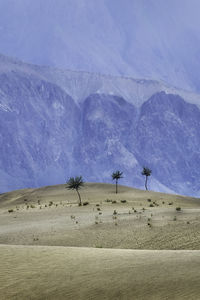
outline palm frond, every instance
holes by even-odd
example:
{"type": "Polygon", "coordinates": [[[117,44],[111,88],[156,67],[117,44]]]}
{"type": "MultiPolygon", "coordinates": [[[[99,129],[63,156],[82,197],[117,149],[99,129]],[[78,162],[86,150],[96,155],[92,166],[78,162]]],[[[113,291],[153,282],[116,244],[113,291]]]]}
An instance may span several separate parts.
{"type": "Polygon", "coordinates": [[[123,178],[122,174],[124,173],[118,170],[117,171],[112,173],[112,179],[114,180],[118,179],[116,180],[123,178]]]}
{"type": "Polygon", "coordinates": [[[82,176],[78,176],[74,177],[70,177],[68,181],[67,182],[67,186],[66,188],[71,190],[71,189],[73,190],[74,189],[78,190],[79,189],[83,186],[84,186],[84,184],[82,176]]]}
{"type": "Polygon", "coordinates": [[[143,167],[143,169],[141,173],[142,175],[146,176],[150,176],[152,172],[152,170],[151,169],[147,167],[143,167]]]}

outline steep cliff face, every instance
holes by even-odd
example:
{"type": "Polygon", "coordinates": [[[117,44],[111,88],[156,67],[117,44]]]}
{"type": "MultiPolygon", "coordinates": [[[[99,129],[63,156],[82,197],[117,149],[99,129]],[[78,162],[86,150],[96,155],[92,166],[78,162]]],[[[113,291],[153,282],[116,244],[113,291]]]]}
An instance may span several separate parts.
{"type": "Polygon", "coordinates": [[[128,177],[129,173],[137,166],[137,162],[132,152],[127,149],[127,145],[130,135],[130,130],[132,126],[136,121],[136,108],[131,104],[127,102],[122,98],[103,94],[93,94],[85,100],[82,106],[82,131],[80,153],[81,160],[84,164],[87,175],[95,180],[110,180],[113,169],[123,169],[126,177],[123,182],[131,183],[132,179],[128,177]]]}
{"type": "MultiPolygon", "coordinates": [[[[1,149],[0,168],[10,179],[3,183],[5,189],[1,184],[1,190],[6,190],[7,186],[12,189],[21,187],[34,186],[59,182],[65,178],[65,172],[69,172],[73,166],[73,152],[74,144],[77,139],[79,126],[79,117],[80,113],[79,109],[71,97],[64,92],[57,86],[41,80],[33,76],[29,77],[19,73],[12,73],[10,74],[3,74],[0,76],[1,88],[1,92],[4,96],[4,102],[1,98],[0,111],[0,141],[1,149]]],[[[2,175],[0,180],[4,179],[4,175],[2,175]]]]}
{"type": "Polygon", "coordinates": [[[29,65],[1,56],[0,61],[0,186],[1,192],[24,187],[54,184],[64,182],[70,176],[82,174],[87,181],[111,181],[111,173],[118,168],[124,172],[124,177],[120,183],[142,188],[145,181],[141,174],[142,165],[148,165],[153,171],[150,181],[150,188],[162,191],[173,191],[178,193],[196,195],[200,195],[200,185],[198,181],[200,171],[200,123],[199,96],[170,88],[158,82],[97,75],[93,74],[57,70],[29,65]]]}
{"type": "Polygon", "coordinates": [[[200,110],[194,105],[186,103],[180,96],[162,93],[158,93],[151,97],[147,102],[142,105],[139,118],[136,129],[135,141],[137,152],[135,154],[140,164],[147,164],[151,161],[151,166],[154,171],[154,176],[162,183],[174,190],[183,193],[190,193],[190,191],[198,192],[200,188],[199,180],[200,172],[199,168],[200,162],[200,151],[199,147],[200,141],[200,110]]]}
{"type": "Polygon", "coordinates": [[[131,185],[143,186],[143,179],[141,175],[141,167],[145,165],[150,166],[153,171],[153,179],[152,184],[155,188],[162,189],[158,182],[172,190],[183,194],[198,193],[200,186],[198,179],[200,175],[199,167],[200,161],[200,152],[199,148],[200,138],[200,110],[194,105],[186,103],[182,98],[176,95],[168,94],[161,92],[154,95],[139,108],[136,108],[121,98],[105,95],[92,95],[86,99],[83,105],[82,116],[82,138],[80,156],[89,177],[94,173],[94,180],[98,179],[109,180],[114,165],[117,169],[125,170],[125,174],[124,182],[131,185]]]}

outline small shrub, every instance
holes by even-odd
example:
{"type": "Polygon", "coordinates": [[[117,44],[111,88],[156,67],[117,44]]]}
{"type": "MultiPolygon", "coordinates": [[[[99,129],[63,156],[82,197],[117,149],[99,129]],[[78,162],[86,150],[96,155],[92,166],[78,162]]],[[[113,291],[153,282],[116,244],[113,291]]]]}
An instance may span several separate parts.
{"type": "Polygon", "coordinates": [[[99,212],[99,215],[102,215],[102,212],[99,212]]]}
{"type": "Polygon", "coordinates": [[[121,203],[126,203],[128,201],[126,200],[121,200],[121,203]]]}
{"type": "Polygon", "coordinates": [[[83,206],[89,205],[89,203],[90,202],[87,201],[83,202],[83,206]]]}
{"type": "Polygon", "coordinates": [[[38,238],[34,238],[33,241],[38,241],[40,239],[38,238]]]}
{"type": "Polygon", "coordinates": [[[117,215],[117,211],[115,209],[113,212],[113,215],[117,215]]]}
{"type": "Polygon", "coordinates": [[[165,201],[162,201],[162,204],[165,204],[165,201]]]}
{"type": "Polygon", "coordinates": [[[174,215],[173,221],[176,221],[177,219],[176,215],[175,217],[174,215]]]}
{"type": "Polygon", "coordinates": [[[49,203],[49,206],[52,206],[53,204],[53,202],[51,200],[49,203]]]}
{"type": "Polygon", "coordinates": [[[149,202],[153,201],[149,198],[149,199],[146,200],[149,202]]]}
{"type": "Polygon", "coordinates": [[[95,221],[96,226],[98,224],[100,223],[97,221],[95,221]]]}
{"type": "Polygon", "coordinates": [[[101,204],[96,204],[97,207],[101,206],[99,205],[101,204]]]}
{"type": "Polygon", "coordinates": [[[116,200],[112,200],[112,204],[116,204],[118,202],[116,200]]]}
{"type": "Polygon", "coordinates": [[[188,222],[187,220],[187,224],[190,224],[189,220],[188,222]]]}
{"type": "Polygon", "coordinates": [[[9,209],[8,212],[11,213],[15,211],[13,209],[9,209]]]}
{"type": "Polygon", "coordinates": [[[173,205],[173,202],[169,202],[168,205],[173,205]]]}
{"type": "Polygon", "coordinates": [[[35,208],[35,205],[32,204],[30,207],[33,208],[35,208]]]}
{"type": "Polygon", "coordinates": [[[106,199],[105,202],[109,202],[108,203],[113,201],[110,199],[106,199]]]}
{"type": "Polygon", "coordinates": [[[154,207],[154,204],[152,203],[148,206],[150,207],[154,207]]]}
{"type": "Polygon", "coordinates": [[[97,211],[101,211],[101,208],[99,207],[97,207],[97,211]]]}
{"type": "Polygon", "coordinates": [[[176,207],[176,211],[181,211],[181,207],[176,207]]]}
{"type": "Polygon", "coordinates": [[[146,224],[150,227],[152,227],[151,223],[149,222],[146,224]]]}

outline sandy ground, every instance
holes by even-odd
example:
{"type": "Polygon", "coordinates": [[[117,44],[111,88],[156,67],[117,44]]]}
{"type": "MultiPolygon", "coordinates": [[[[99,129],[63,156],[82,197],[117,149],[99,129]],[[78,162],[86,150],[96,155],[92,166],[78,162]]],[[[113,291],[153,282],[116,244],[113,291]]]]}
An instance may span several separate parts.
{"type": "Polygon", "coordinates": [[[0,276],[0,292],[2,300],[13,299],[17,300],[26,299],[39,299],[43,300],[48,299],[74,299],[107,299],[111,300],[120,299],[137,299],[150,300],[163,299],[198,300],[200,296],[200,251],[161,251],[101,249],[87,248],[77,248],[38,246],[11,246],[1,245],[0,250],[1,271],[0,276]]]}
{"type": "Polygon", "coordinates": [[[88,201],[89,205],[78,207],[76,191],[67,191],[64,185],[53,186],[36,189],[26,189],[0,195],[0,299],[137,299],[200,299],[200,290],[199,286],[200,274],[200,215],[200,199],[138,190],[119,185],[119,194],[115,195],[115,185],[87,183],[81,192],[83,202],[88,201]],[[177,211],[178,206],[181,210],[177,211]]]}
{"type": "Polygon", "coordinates": [[[142,191],[120,186],[118,195],[114,194],[114,185],[98,184],[88,184],[81,192],[83,198],[83,202],[88,201],[89,205],[81,207],[77,206],[77,197],[76,192],[67,190],[64,185],[43,188],[35,190],[25,190],[9,193],[1,196],[0,201],[0,244],[7,244],[40,245],[116,248],[141,249],[200,249],[200,199],[142,191]],[[181,207],[181,211],[176,211],[176,207],[181,207]],[[126,200],[126,203],[121,203],[121,200],[126,200]],[[10,208],[14,211],[9,213],[10,208]],[[106,201],[116,201],[116,203],[106,201]]]}

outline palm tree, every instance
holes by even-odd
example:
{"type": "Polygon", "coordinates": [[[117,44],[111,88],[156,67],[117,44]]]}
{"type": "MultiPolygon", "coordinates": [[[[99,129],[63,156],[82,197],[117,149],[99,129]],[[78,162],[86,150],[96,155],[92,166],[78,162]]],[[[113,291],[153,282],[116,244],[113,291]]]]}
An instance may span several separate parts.
{"type": "Polygon", "coordinates": [[[120,172],[118,169],[117,171],[112,173],[112,179],[116,181],[116,195],[118,191],[118,180],[124,177],[122,176],[123,172],[120,172]]]}
{"type": "Polygon", "coordinates": [[[66,188],[70,190],[76,190],[77,194],[78,194],[79,202],[79,206],[83,205],[82,204],[81,197],[79,191],[80,188],[84,186],[84,182],[83,181],[82,176],[77,176],[75,177],[70,177],[70,178],[67,182],[67,186],[66,188]]]}
{"type": "Polygon", "coordinates": [[[143,171],[140,173],[145,176],[146,176],[145,182],[145,186],[146,190],[148,190],[147,185],[147,181],[149,176],[151,175],[152,171],[152,170],[147,167],[143,167],[143,171]]]}

